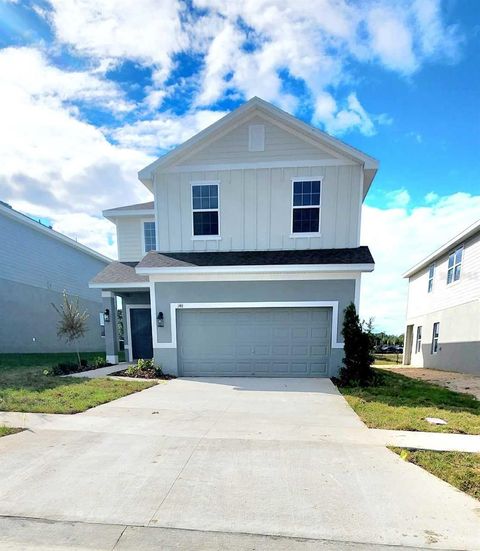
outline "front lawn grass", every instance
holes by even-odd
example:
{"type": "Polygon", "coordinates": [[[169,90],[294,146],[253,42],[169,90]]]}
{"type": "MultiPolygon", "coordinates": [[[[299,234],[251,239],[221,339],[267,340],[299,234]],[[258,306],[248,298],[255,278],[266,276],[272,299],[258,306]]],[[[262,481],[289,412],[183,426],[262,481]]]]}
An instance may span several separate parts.
{"type": "MultiPolygon", "coordinates": [[[[77,363],[77,355],[73,352],[66,352],[64,353],[28,353],[24,354],[4,353],[0,353],[0,370],[3,368],[12,368],[41,367],[45,369],[53,366],[59,363],[77,363]]],[[[80,357],[90,362],[100,356],[105,359],[105,352],[81,352],[80,357]]],[[[119,361],[124,361],[124,351],[119,351],[119,361]]]]}
{"type": "Polygon", "coordinates": [[[370,387],[340,387],[339,390],[353,409],[366,424],[370,428],[402,430],[475,434],[480,434],[480,402],[470,395],[456,392],[436,385],[379,369],[374,369],[379,377],[379,385],[370,387]],[[425,421],[425,417],[437,417],[446,420],[448,425],[433,425],[425,421]]]}
{"type": "MultiPolygon", "coordinates": [[[[10,411],[44,413],[77,413],[99,405],[147,388],[157,383],[150,381],[115,380],[106,378],[90,379],[83,378],[57,377],[49,375],[44,375],[43,371],[61,361],[70,361],[76,356],[71,354],[17,354],[0,354],[0,411],[10,411]]],[[[81,357],[87,359],[89,355],[84,353],[81,357]]],[[[91,358],[99,355],[94,353],[91,358]]]]}
{"type": "Polygon", "coordinates": [[[0,437],[5,436],[12,434],[14,434],[22,431],[24,429],[18,428],[14,428],[10,427],[0,426],[0,437]]]}
{"type": "Polygon", "coordinates": [[[410,450],[394,447],[389,448],[400,456],[405,460],[415,464],[421,467],[455,487],[477,499],[480,499],[480,454],[476,453],[456,452],[421,450],[410,450]]]}

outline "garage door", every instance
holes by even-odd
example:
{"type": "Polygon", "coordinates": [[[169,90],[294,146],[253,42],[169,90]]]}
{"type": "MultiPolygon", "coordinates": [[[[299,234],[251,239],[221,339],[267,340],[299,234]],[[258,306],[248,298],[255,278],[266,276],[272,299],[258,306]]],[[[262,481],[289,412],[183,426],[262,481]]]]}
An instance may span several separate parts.
{"type": "Polygon", "coordinates": [[[178,310],[177,329],[179,373],[184,376],[235,376],[292,377],[327,376],[331,337],[331,310],[327,308],[243,308],[238,309],[210,309],[178,310]]]}

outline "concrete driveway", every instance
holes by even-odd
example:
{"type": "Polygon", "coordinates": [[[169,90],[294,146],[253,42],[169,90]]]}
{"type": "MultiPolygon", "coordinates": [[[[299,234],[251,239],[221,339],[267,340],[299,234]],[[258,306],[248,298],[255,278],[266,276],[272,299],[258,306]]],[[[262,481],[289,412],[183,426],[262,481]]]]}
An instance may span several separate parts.
{"type": "Polygon", "coordinates": [[[64,548],[74,548],[73,533],[81,534],[85,523],[93,523],[89,534],[99,534],[88,549],[212,549],[226,547],[237,549],[294,549],[297,541],[274,537],[307,538],[311,549],[370,549],[372,544],[445,549],[480,549],[480,503],[465,495],[380,446],[327,379],[208,379],[177,379],[74,416],[60,415],[31,416],[30,431],[0,439],[0,516],[13,518],[0,518],[0,543],[11,542],[26,550],[28,542],[22,540],[57,529],[56,543],[68,536],[64,548]],[[22,518],[60,520],[41,531],[41,520],[29,521],[22,518]],[[180,545],[183,537],[191,538],[190,544],[180,545]],[[261,537],[261,544],[244,538],[261,537]]]}

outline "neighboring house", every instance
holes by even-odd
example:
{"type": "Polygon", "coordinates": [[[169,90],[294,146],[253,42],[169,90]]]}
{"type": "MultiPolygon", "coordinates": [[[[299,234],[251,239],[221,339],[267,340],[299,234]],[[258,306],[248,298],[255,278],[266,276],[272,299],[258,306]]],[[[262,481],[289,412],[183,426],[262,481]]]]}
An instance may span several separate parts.
{"type": "Polygon", "coordinates": [[[57,337],[57,322],[59,318],[51,303],[61,306],[64,289],[71,297],[79,297],[80,307],[89,311],[88,330],[84,338],[78,341],[80,351],[102,351],[106,345],[101,335],[100,314],[103,310],[100,291],[88,287],[89,280],[109,263],[109,259],[40,223],[14,210],[7,204],[0,202],[0,353],[44,353],[69,351],[75,349],[57,337]]]}
{"type": "Polygon", "coordinates": [[[409,279],[409,285],[404,360],[406,365],[480,374],[480,220],[460,234],[405,273],[404,277],[409,279]]]}
{"type": "MultiPolygon", "coordinates": [[[[352,300],[358,307],[361,273],[374,270],[374,261],[367,246],[360,247],[361,205],[379,166],[376,160],[314,128],[258,98],[254,98],[139,172],[139,179],[154,194],[154,202],[107,210],[103,214],[117,225],[119,262],[113,262],[92,280],[91,287],[102,289],[105,308],[114,313],[115,295],[123,297],[126,325],[126,345],[130,359],[152,357],[168,373],[184,376],[330,376],[337,373],[342,361],[342,322],[344,309],[352,300]]],[[[107,354],[112,361],[117,359],[114,317],[106,326],[107,354]]]]}

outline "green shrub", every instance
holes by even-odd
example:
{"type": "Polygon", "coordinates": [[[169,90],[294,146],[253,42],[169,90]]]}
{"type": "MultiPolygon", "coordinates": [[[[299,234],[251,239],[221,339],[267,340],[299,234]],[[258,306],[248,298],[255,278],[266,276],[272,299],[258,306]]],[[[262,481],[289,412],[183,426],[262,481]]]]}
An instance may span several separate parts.
{"type": "Polygon", "coordinates": [[[51,370],[51,374],[57,376],[66,375],[72,373],[78,372],[79,371],[79,367],[76,363],[70,362],[62,362],[54,366],[53,366],[51,370]]]}
{"type": "Polygon", "coordinates": [[[155,365],[152,359],[138,359],[136,364],[130,366],[124,371],[127,376],[138,378],[158,378],[164,376],[161,367],[155,365]]]}
{"type": "Polygon", "coordinates": [[[354,304],[350,303],[344,311],[344,319],[342,333],[344,340],[344,356],[343,361],[344,367],[340,368],[339,379],[339,383],[343,386],[367,386],[375,382],[375,374],[372,368],[374,357],[373,353],[375,344],[373,335],[371,331],[371,324],[362,323],[358,315],[354,304]]]}
{"type": "Polygon", "coordinates": [[[94,369],[96,369],[108,366],[109,365],[105,358],[101,356],[97,356],[92,360],[91,365],[94,369]]]}

